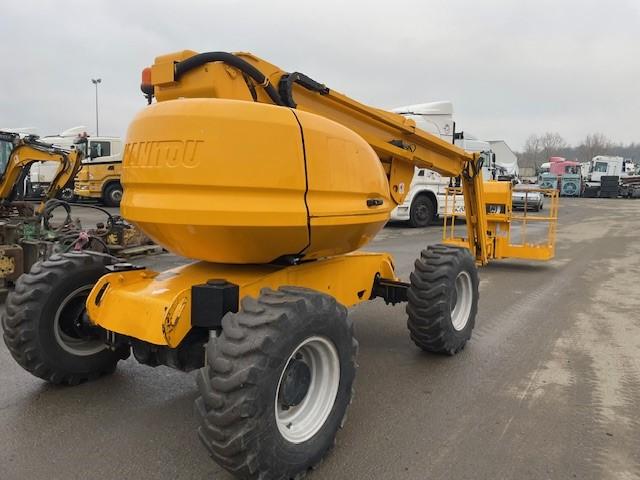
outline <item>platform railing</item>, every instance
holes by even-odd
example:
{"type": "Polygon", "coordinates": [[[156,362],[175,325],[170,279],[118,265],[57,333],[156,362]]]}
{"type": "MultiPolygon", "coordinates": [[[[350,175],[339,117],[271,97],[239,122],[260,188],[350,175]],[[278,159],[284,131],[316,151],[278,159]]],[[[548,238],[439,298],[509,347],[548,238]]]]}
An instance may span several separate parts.
{"type": "MultiPolygon", "coordinates": [[[[523,213],[516,213],[513,208],[511,199],[504,205],[488,205],[487,210],[487,218],[493,237],[491,258],[515,258],[544,260],[552,258],[555,252],[559,199],[559,195],[557,189],[537,188],[531,188],[524,191],[524,203],[522,207],[523,213]],[[537,201],[530,197],[534,193],[542,193],[545,197],[547,208],[544,214],[538,212],[534,214],[530,212],[537,201]],[[537,227],[532,233],[532,225],[546,224],[546,232],[537,227]]],[[[443,241],[450,244],[461,245],[468,245],[466,226],[461,226],[462,230],[456,230],[456,219],[461,218],[466,219],[464,208],[464,198],[462,188],[449,186],[446,190],[443,220],[443,241]]]]}

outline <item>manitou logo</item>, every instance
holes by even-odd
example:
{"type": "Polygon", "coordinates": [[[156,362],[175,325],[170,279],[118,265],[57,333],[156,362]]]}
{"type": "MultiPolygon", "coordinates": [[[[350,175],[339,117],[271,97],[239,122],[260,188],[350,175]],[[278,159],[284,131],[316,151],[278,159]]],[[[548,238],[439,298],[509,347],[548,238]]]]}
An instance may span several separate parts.
{"type": "Polygon", "coordinates": [[[200,140],[166,140],[164,141],[132,142],[125,145],[123,160],[123,167],[177,167],[179,166],[192,168],[196,166],[199,162],[196,157],[196,153],[199,145],[204,141],[200,140]]]}

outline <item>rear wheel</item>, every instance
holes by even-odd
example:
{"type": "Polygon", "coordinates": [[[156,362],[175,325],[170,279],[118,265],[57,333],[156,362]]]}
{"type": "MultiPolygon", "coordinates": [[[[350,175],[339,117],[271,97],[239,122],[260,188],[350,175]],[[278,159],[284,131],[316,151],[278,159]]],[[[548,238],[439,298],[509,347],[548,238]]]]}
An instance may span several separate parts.
{"type": "Polygon", "coordinates": [[[221,336],[211,339],[207,348],[207,365],[199,372],[198,383],[201,396],[195,401],[196,413],[200,421],[199,436],[214,458],[221,466],[241,478],[264,479],[297,478],[318,463],[334,443],[335,435],[343,423],[352,395],[357,347],[353,334],[353,326],[344,307],[337,303],[333,297],[307,289],[284,287],[276,291],[264,290],[258,299],[247,298],[243,299],[241,312],[224,316],[221,336]]]}
{"type": "Polygon", "coordinates": [[[468,249],[441,245],[433,245],[422,251],[415,263],[415,269],[410,278],[411,283],[408,293],[407,313],[410,335],[415,344],[426,351],[452,355],[462,350],[470,338],[475,322],[479,294],[478,289],[478,277],[474,259],[468,249]]]}
{"type": "Polygon", "coordinates": [[[427,195],[420,195],[413,200],[410,209],[410,215],[409,222],[412,227],[416,228],[429,226],[435,218],[435,210],[433,202],[427,195]]]}
{"type": "Polygon", "coordinates": [[[103,202],[106,206],[111,207],[119,207],[123,194],[123,190],[121,185],[119,182],[108,184],[103,193],[103,202]]]}
{"type": "Polygon", "coordinates": [[[28,372],[51,383],[73,385],[97,378],[113,372],[119,360],[128,356],[129,349],[112,350],[104,342],[101,330],[89,324],[85,317],[85,301],[95,282],[106,272],[105,266],[111,262],[111,257],[84,253],[68,253],[60,255],[54,255],[47,260],[34,264],[30,272],[21,276],[16,283],[15,290],[7,296],[6,311],[3,317],[4,340],[12,356],[28,372]]]}

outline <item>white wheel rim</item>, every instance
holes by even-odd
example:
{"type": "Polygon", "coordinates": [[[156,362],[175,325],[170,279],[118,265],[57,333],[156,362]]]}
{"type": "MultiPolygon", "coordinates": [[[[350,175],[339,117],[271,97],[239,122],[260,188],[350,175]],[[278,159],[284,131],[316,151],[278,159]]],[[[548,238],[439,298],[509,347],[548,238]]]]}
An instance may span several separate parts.
{"type": "Polygon", "coordinates": [[[455,299],[454,297],[455,302],[452,306],[451,317],[453,327],[456,331],[460,331],[464,329],[468,322],[472,305],[473,294],[471,277],[468,272],[462,271],[457,275],[455,282],[455,299]]]}
{"type": "Polygon", "coordinates": [[[340,365],[338,352],[333,342],[324,337],[314,336],[303,341],[294,351],[289,358],[281,374],[275,396],[275,416],[279,432],[287,441],[297,444],[307,441],[315,435],[322,427],[331,413],[337,395],[340,378],[340,365]],[[311,376],[308,391],[300,403],[287,409],[280,403],[280,389],[285,372],[294,358],[305,363],[309,368],[311,376]]]}
{"type": "Polygon", "coordinates": [[[85,285],[71,292],[59,305],[54,318],[54,322],[53,326],[54,336],[58,345],[67,352],[75,356],[88,356],[96,354],[107,348],[106,344],[100,340],[90,340],[77,337],[71,335],[66,332],[61,324],[62,314],[65,308],[69,306],[70,302],[86,292],[85,299],[93,287],[89,285],[85,285]]]}

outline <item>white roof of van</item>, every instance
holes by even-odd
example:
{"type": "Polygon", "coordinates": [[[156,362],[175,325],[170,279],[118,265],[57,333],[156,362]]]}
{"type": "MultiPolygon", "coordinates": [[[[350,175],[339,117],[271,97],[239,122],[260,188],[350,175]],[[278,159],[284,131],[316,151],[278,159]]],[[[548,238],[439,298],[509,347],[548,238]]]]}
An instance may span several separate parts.
{"type": "Polygon", "coordinates": [[[86,126],[77,126],[66,130],[62,132],[58,135],[56,136],[63,137],[74,137],[85,132],[88,130],[86,126]]]}
{"type": "Polygon", "coordinates": [[[453,106],[451,101],[439,101],[435,102],[423,103],[399,107],[392,109],[392,112],[404,114],[425,115],[453,115],[453,106]]]}

